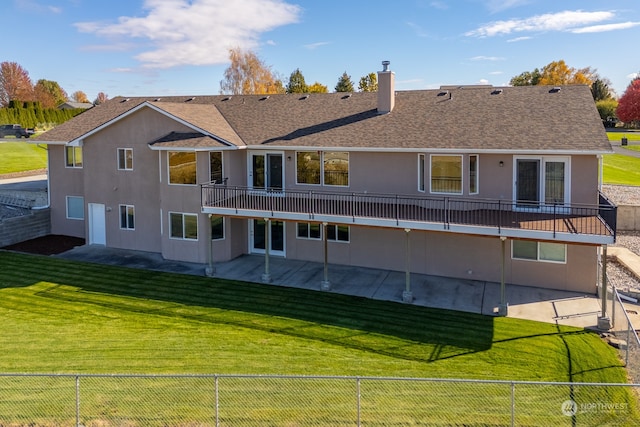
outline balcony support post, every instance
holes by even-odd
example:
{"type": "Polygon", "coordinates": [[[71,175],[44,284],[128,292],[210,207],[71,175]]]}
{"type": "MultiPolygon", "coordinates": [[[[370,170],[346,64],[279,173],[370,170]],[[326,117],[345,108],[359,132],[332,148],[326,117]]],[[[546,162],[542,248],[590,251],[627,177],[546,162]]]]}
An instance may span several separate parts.
{"type": "Polygon", "coordinates": [[[410,261],[410,229],[405,228],[406,242],[405,267],[405,289],[402,295],[403,302],[410,303],[413,301],[413,295],[411,289],[410,261]]]}
{"type": "Polygon", "coordinates": [[[607,294],[608,290],[607,275],[607,245],[602,245],[601,257],[602,271],[601,286],[600,290],[601,294],[601,316],[598,317],[597,324],[598,329],[603,330],[610,330],[612,326],[611,320],[607,315],[607,294]]]}
{"type": "Polygon", "coordinates": [[[501,271],[500,294],[500,302],[497,308],[497,314],[500,316],[507,316],[508,312],[508,304],[506,301],[505,268],[506,242],[506,237],[502,236],[500,237],[501,247],[501,271]]]}
{"type": "Polygon", "coordinates": [[[322,223],[323,247],[323,257],[324,261],[323,268],[323,279],[321,282],[321,290],[326,291],[331,290],[331,284],[329,280],[328,273],[328,252],[327,225],[327,221],[322,223]]]}
{"type": "Polygon", "coordinates": [[[213,277],[215,274],[215,268],[213,264],[213,248],[212,229],[211,222],[213,215],[209,214],[207,216],[209,220],[207,237],[209,242],[208,249],[208,265],[205,269],[205,275],[208,277],[213,277]]]}
{"type": "Polygon", "coordinates": [[[271,220],[268,218],[264,218],[265,224],[265,270],[261,278],[263,283],[270,283],[272,280],[270,272],[270,257],[271,235],[271,220]]]}

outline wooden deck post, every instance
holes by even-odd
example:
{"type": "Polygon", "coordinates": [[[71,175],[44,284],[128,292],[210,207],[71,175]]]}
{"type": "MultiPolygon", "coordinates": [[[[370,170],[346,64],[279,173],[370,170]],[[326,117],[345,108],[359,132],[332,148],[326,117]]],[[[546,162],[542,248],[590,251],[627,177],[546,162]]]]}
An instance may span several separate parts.
{"type": "Polygon", "coordinates": [[[403,302],[409,303],[413,301],[413,295],[411,289],[410,266],[410,229],[406,228],[405,230],[406,240],[405,268],[405,289],[402,295],[403,302]]]}
{"type": "Polygon", "coordinates": [[[265,222],[265,271],[262,276],[262,283],[270,283],[272,279],[270,273],[270,262],[269,258],[270,254],[271,236],[271,220],[268,218],[264,218],[265,222]]]}
{"type": "Polygon", "coordinates": [[[326,291],[331,290],[331,284],[329,280],[328,273],[328,253],[327,222],[323,222],[322,225],[323,247],[323,258],[324,262],[323,267],[323,279],[321,282],[321,290],[326,291]]]}

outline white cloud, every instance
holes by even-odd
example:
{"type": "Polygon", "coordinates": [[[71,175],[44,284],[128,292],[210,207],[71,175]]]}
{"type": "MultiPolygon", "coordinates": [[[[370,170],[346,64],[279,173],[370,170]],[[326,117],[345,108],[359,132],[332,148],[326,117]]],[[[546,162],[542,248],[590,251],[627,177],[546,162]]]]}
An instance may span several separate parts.
{"type": "Polygon", "coordinates": [[[533,38],[529,36],[521,36],[523,37],[518,37],[511,39],[507,40],[508,43],[517,42],[527,40],[529,40],[533,38]]]}
{"type": "Polygon", "coordinates": [[[627,74],[629,75],[625,76],[631,80],[633,80],[640,76],[640,73],[634,72],[635,73],[627,74]]]}
{"type": "Polygon", "coordinates": [[[501,75],[505,73],[502,71],[492,71],[494,72],[489,72],[489,75],[501,75]]]}
{"type": "Polygon", "coordinates": [[[608,24],[598,25],[579,28],[571,30],[572,33],[595,33],[611,31],[620,30],[631,28],[640,25],[640,22],[623,22],[625,23],[608,24]]]}
{"type": "Polygon", "coordinates": [[[308,44],[304,45],[304,47],[310,50],[313,50],[317,48],[323,46],[331,44],[328,42],[315,42],[317,43],[308,44]]]}
{"type": "Polygon", "coordinates": [[[503,21],[497,21],[487,24],[464,34],[467,36],[480,37],[490,37],[521,32],[548,31],[565,31],[586,25],[605,21],[614,18],[614,13],[609,11],[587,12],[578,10],[576,11],[566,11],[550,14],[539,15],[523,19],[515,19],[503,21]]]}
{"type": "Polygon", "coordinates": [[[489,84],[489,80],[485,79],[481,79],[477,82],[482,85],[487,85],[489,84]]]}
{"type": "Polygon", "coordinates": [[[521,6],[529,3],[529,0],[488,0],[487,6],[490,11],[494,13],[502,11],[508,9],[521,6]]]}
{"type": "Polygon", "coordinates": [[[504,57],[486,56],[476,56],[470,59],[473,61],[501,61],[506,59],[504,57]]]}
{"type": "Polygon", "coordinates": [[[449,9],[449,7],[445,2],[436,0],[431,2],[430,5],[433,8],[441,10],[445,10],[449,9]]]}
{"type": "Polygon", "coordinates": [[[17,8],[37,13],[44,13],[49,12],[54,14],[58,14],[62,13],[62,8],[55,6],[49,5],[45,5],[37,1],[33,0],[14,0],[15,4],[17,8]]]}
{"type": "Polygon", "coordinates": [[[79,31],[90,33],[113,40],[126,39],[142,39],[154,46],[134,57],[148,68],[168,68],[183,65],[208,65],[228,62],[228,49],[236,46],[246,49],[251,49],[257,46],[260,35],[277,27],[297,22],[301,11],[300,7],[278,0],[145,0],[143,7],[147,14],[142,17],[119,17],[116,23],[94,22],[82,22],[74,24],[79,31]]]}

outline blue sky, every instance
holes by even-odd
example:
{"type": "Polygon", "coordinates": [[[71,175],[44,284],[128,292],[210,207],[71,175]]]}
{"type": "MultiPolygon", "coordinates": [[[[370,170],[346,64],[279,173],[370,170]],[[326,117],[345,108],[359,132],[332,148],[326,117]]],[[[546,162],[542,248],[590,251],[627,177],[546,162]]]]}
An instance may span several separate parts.
{"type": "Polygon", "coordinates": [[[437,88],[441,85],[478,84],[507,85],[511,77],[561,59],[574,68],[591,67],[611,81],[619,96],[640,69],[637,47],[640,40],[640,0],[589,1],[581,0],[267,0],[2,0],[0,10],[5,26],[0,52],[0,61],[16,62],[28,71],[32,80],[44,79],[57,81],[69,94],[81,89],[92,101],[100,91],[115,96],[218,94],[230,47],[237,46],[253,50],[285,80],[298,67],[309,85],[317,81],[332,89],[345,70],[357,86],[360,77],[381,69],[381,60],[389,60],[395,73],[397,90],[437,88]]]}

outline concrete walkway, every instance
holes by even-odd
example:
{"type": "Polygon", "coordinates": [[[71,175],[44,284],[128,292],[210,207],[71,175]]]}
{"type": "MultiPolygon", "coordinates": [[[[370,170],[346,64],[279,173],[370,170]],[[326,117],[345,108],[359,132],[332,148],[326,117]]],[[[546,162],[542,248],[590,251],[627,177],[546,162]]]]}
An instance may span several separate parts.
{"type": "MultiPolygon", "coordinates": [[[[519,318],[596,329],[601,302],[596,296],[524,286],[505,285],[506,300],[509,304],[508,317],[519,318]]],[[[411,274],[411,289],[414,297],[413,304],[427,307],[494,315],[500,302],[500,283],[458,279],[418,274],[411,274]]],[[[336,265],[329,265],[330,292],[402,303],[402,295],[405,288],[405,272],[336,265]]],[[[204,275],[206,265],[163,260],[159,254],[86,245],[58,255],[63,258],[105,264],[197,275],[204,275]]],[[[323,274],[323,264],[319,263],[270,257],[271,282],[264,286],[285,286],[320,291],[323,274]]],[[[265,269],[265,257],[258,255],[245,255],[227,262],[214,264],[215,272],[214,277],[260,283],[265,269]]]]}

